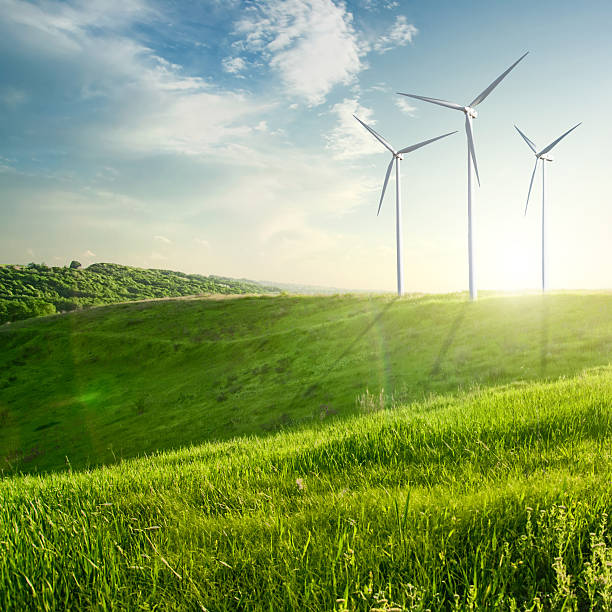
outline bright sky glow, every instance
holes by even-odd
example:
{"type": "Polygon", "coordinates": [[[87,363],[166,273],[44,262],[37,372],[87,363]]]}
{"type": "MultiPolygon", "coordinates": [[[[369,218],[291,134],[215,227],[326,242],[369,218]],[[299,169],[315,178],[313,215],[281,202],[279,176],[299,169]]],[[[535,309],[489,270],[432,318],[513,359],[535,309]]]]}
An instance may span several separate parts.
{"type": "Polygon", "coordinates": [[[564,0],[462,3],[355,0],[204,0],[193,2],[141,0],[0,0],[0,263],[45,262],[49,265],[101,261],[283,282],[390,291],[395,289],[394,186],[391,181],[380,216],[375,215],[389,155],[351,116],[357,114],[399,148],[457,129],[460,133],[406,156],[402,165],[406,291],[454,291],[467,289],[466,148],[462,114],[396,95],[397,90],[467,103],[527,50],[529,54],[479,108],[473,127],[482,187],[474,192],[478,289],[538,288],[540,280],[541,174],[536,176],[529,213],[522,217],[534,155],[513,128],[514,122],[542,148],[578,121],[585,122],[554,150],[555,161],[547,166],[548,282],[550,288],[612,288],[612,193],[607,152],[612,133],[609,117],[612,6],[605,0],[582,5],[564,0]]]}

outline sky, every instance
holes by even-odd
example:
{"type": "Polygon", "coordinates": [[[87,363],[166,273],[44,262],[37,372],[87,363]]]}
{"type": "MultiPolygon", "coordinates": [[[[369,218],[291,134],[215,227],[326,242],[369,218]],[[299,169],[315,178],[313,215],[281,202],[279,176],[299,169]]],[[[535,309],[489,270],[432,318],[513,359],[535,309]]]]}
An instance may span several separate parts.
{"type": "Polygon", "coordinates": [[[584,123],[556,147],[546,170],[547,267],[550,289],[612,289],[612,189],[608,148],[612,134],[609,115],[612,5],[606,0],[578,3],[561,0],[524,1],[290,0],[0,0],[0,263],[66,265],[75,258],[85,265],[99,261],[259,280],[381,291],[395,290],[395,186],[392,178],[379,216],[375,215],[390,154],[351,117],[355,113],[399,149],[457,129],[459,133],[407,155],[401,165],[405,285],[407,291],[446,292],[467,290],[466,142],[461,113],[397,95],[404,91],[466,104],[526,51],[530,53],[479,107],[473,131],[482,187],[474,189],[475,261],[478,288],[495,290],[536,289],[540,284],[541,174],[536,175],[527,217],[523,213],[534,157],[512,125],[517,124],[541,149],[579,121],[584,123]]]}

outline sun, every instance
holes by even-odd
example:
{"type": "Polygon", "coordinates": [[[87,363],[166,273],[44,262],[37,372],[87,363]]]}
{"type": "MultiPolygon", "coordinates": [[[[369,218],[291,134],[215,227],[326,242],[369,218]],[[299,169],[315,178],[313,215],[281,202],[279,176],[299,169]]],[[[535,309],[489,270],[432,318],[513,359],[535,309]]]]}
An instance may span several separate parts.
{"type": "Polygon", "coordinates": [[[505,246],[502,257],[499,277],[500,285],[500,289],[513,291],[528,288],[532,288],[534,282],[529,282],[535,277],[534,272],[534,266],[539,266],[539,262],[536,262],[533,258],[533,247],[526,241],[516,239],[508,242],[505,246]]]}

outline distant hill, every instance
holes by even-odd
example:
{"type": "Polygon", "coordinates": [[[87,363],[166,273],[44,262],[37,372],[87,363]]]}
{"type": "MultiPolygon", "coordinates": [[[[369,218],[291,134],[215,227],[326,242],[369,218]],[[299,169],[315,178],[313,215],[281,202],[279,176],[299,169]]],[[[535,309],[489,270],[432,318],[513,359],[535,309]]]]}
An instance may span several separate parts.
{"type": "Polygon", "coordinates": [[[398,299],[394,296],[246,296],[233,299],[167,300],[117,304],[70,313],[66,316],[31,319],[0,327],[0,472],[64,469],[66,455],[75,469],[197,443],[246,435],[265,435],[290,426],[306,426],[385,406],[404,404],[464,390],[574,376],[586,368],[612,364],[612,293],[560,294],[543,296],[485,297],[472,304],[462,295],[398,299]]]}
{"type": "Polygon", "coordinates": [[[0,266],[0,323],[60,312],[70,311],[94,305],[158,298],[206,294],[238,294],[279,292],[279,288],[244,279],[234,279],[217,276],[205,276],[158,269],[144,269],[109,263],[96,263],[82,269],[77,262],[73,262],[74,267],[49,267],[43,264],[30,263],[26,266],[10,265],[0,266]]]}
{"type": "Polygon", "coordinates": [[[388,290],[381,289],[376,291],[364,289],[344,288],[316,285],[310,285],[295,283],[285,283],[262,280],[258,282],[264,285],[272,285],[287,293],[299,295],[324,295],[351,294],[378,294],[389,293],[388,290]]]}

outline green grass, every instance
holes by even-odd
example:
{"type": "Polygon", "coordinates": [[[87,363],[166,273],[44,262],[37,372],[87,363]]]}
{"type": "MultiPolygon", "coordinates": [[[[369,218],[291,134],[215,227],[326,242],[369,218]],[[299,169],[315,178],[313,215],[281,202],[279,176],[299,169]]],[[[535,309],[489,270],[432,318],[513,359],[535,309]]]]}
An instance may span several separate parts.
{"type": "Polygon", "coordinates": [[[7,478],[0,482],[0,609],[6,610],[40,609],[219,610],[423,610],[480,609],[612,610],[612,543],[606,518],[612,502],[612,368],[604,367],[554,382],[510,385],[435,399],[270,436],[211,443],[91,471],[7,478]]]}
{"type": "Polygon", "coordinates": [[[381,404],[389,406],[470,389],[524,381],[550,380],[577,374],[585,368],[609,364],[612,352],[612,293],[577,293],[514,297],[490,296],[469,304],[462,295],[396,299],[392,297],[255,297],[157,302],[108,306],[65,315],[28,320],[0,327],[0,468],[5,474],[89,467],[164,449],[245,435],[267,435],[284,428],[341,418],[381,404]]]}
{"type": "Polygon", "coordinates": [[[5,477],[0,480],[0,610],[388,610],[612,610],[612,541],[607,520],[612,504],[612,295],[608,293],[558,294],[543,296],[489,296],[470,304],[461,296],[407,298],[375,297],[257,297],[161,302],[112,306],[0,326],[0,448],[5,477]]]}

